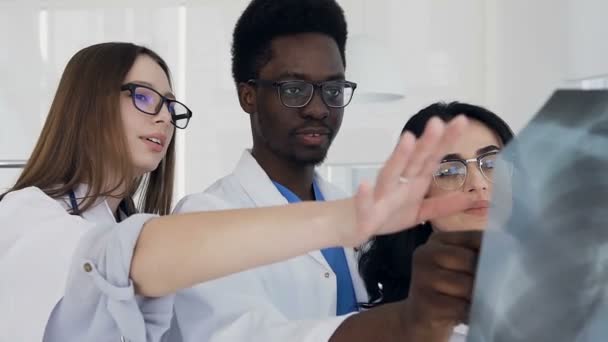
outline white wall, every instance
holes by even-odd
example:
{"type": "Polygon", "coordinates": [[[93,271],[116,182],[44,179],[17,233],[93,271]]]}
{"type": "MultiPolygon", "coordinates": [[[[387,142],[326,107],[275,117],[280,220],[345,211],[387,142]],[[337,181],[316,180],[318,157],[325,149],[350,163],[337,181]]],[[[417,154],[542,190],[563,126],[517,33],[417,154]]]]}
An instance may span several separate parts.
{"type": "MultiPolygon", "coordinates": [[[[405,99],[391,103],[379,105],[360,104],[355,100],[346,110],[342,129],[329,154],[328,163],[360,163],[381,162],[392,148],[403,126],[409,117],[425,106],[439,100],[459,100],[483,103],[484,75],[482,65],[484,57],[483,12],[483,0],[466,0],[460,1],[434,0],[384,1],[384,6],[376,6],[377,2],[365,1],[339,1],[345,8],[351,36],[366,35],[384,43],[398,64],[395,68],[407,86],[405,99]]],[[[347,72],[357,66],[347,65],[347,72]]]]}
{"type": "Polygon", "coordinates": [[[516,131],[522,128],[557,87],[582,86],[581,79],[608,78],[608,53],[606,15],[608,11],[608,2],[604,0],[537,0],[533,1],[519,0],[487,0],[486,5],[486,104],[507,119],[516,131]]]}
{"type": "Polygon", "coordinates": [[[568,63],[567,78],[576,80],[579,79],[603,77],[608,77],[608,44],[606,43],[608,36],[608,27],[607,23],[608,7],[608,1],[604,0],[567,0],[568,26],[568,46],[567,53],[568,63]]]}
{"type": "MultiPolygon", "coordinates": [[[[459,100],[485,105],[504,117],[516,130],[520,129],[557,86],[569,79],[608,72],[608,47],[595,37],[607,36],[602,14],[607,12],[605,0],[339,0],[346,12],[351,37],[366,35],[385,45],[397,64],[394,69],[407,85],[406,99],[384,104],[364,104],[355,99],[346,111],[342,129],[329,154],[327,164],[380,163],[391,149],[405,121],[422,107],[439,100],[459,100]]],[[[80,48],[93,43],[110,40],[128,40],[148,45],[165,57],[173,70],[176,92],[195,112],[189,130],[180,133],[180,145],[178,194],[199,191],[232,169],[243,149],[251,145],[248,118],[240,109],[230,75],[230,44],[232,28],[248,0],[133,0],[79,1],[75,0],[21,1],[0,0],[0,97],[0,159],[26,159],[39,132],[61,72],[68,58],[80,48]]],[[[0,173],[0,186],[15,175],[5,176],[0,173]]],[[[357,67],[349,64],[346,71],[357,67]]]]}
{"type": "Polygon", "coordinates": [[[241,0],[227,1],[216,0],[192,2],[188,9],[188,35],[186,71],[187,75],[186,97],[189,106],[195,110],[195,115],[186,133],[185,169],[186,193],[201,191],[215,180],[227,174],[237,162],[243,149],[251,145],[251,137],[248,118],[240,108],[231,75],[230,52],[232,30],[240,13],[244,10],[248,1],[241,0]]]}
{"type": "Polygon", "coordinates": [[[557,87],[564,83],[567,67],[567,49],[568,45],[566,0],[537,0],[533,1],[519,0],[486,0],[486,105],[504,118],[517,131],[523,127],[557,87]]]}
{"type": "MultiPolygon", "coordinates": [[[[29,154],[41,127],[41,112],[47,109],[48,105],[43,99],[47,91],[41,76],[43,70],[40,60],[38,33],[39,11],[27,6],[16,6],[12,3],[0,2],[0,147],[0,159],[5,160],[22,159],[29,154]]],[[[0,191],[16,180],[17,170],[9,169],[0,169],[0,191]]]]}

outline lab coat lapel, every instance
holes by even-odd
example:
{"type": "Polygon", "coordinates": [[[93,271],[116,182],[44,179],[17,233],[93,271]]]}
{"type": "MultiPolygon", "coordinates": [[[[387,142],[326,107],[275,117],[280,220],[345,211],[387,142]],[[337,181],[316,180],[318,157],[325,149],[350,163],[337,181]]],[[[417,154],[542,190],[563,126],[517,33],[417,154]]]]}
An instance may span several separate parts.
{"type": "MultiPolygon", "coordinates": [[[[361,303],[367,303],[369,299],[368,294],[358,268],[358,260],[360,248],[355,249],[353,248],[344,248],[345,255],[353,283],[357,301],[361,303]]],[[[317,182],[322,192],[327,200],[333,200],[347,198],[346,194],[317,175],[316,178],[317,182]]]]}
{"type": "Polygon", "coordinates": [[[349,269],[352,280],[356,298],[359,303],[366,303],[370,300],[362,278],[359,272],[358,263],[360,252],[359,254],[360,249],[344,248],[346,259],[349,269]]]}
{"type": "MultiPolygon", "coordinates": [[[[262,207],[282,205],[288,204],[287,200],[282,196],[266,173],[252,156],[250,151],[246,150],[243,154],[233,173],[239,183],[247,196],[251,199],[255,207],[262,207]]],[[[326,270],[331,271],[331,268],[319,250],[307,253],[311,257],[325,268],[326,270]]]]}
{"type": "MultiPolygon", "coordinates": [[[[117,224],[115,217],[104,198],[100,198],[88,209],[84,212],[81,213],[81,215],[85,220],[98,223],[99,224],[117,224]]],[[[74,193],[77,201],[80,205],[87,194],[88,186],[84,184],[80,184],[74,189],[74,193]]],[[[64,202],[70,204],[68,197],[64,198],[64,202]]]]}

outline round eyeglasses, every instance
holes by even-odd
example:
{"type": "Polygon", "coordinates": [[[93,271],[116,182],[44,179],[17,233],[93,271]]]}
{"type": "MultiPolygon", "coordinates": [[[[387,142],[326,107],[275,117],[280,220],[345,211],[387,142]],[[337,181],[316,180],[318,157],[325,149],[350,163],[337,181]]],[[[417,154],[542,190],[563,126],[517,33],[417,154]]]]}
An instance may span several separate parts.
{"type": "Polygon", "coordinates": [[[252,79],[246,83],[253,85],[276,87],[278,90],[279,99],[284,106],[290,108],[301,108],[307,106],[312,99],[316,90],[320,90],[321,97],[326,106],[333,108],[344,108],[350,103],[357,85],[356,83],[343,80],[337,80],[315,83],[300,80],[282,81],[272,81],[268,80],[252,79]]]}
{"type": "Polygon", "coordinates": [[[445,190],[459,190],[464,184],[468,174],[468,169],[467,165],[470,163],[475,163],[483,177],[488,181],[492,183],[497,160],[498,151],[492,151],[480,155],[476,158],[464,160],[465,159],[451,159],[442,161],[437,170],[433,175],[433,180],[435,185],[445,190]]]}
{"type": "Polygon", "coordinates": [[[166,104],[171,117],[171,122],[176,128],[185,129],[187,126],[192,116],[192,112],[187,106],[180,102],[166,97],[162,95],[152,88],[147,86],[133,83],[128,83],[121,86],[121,91],[129,91],[134,105],[138,110],[146,114],[155,115],[161,111],[163,105],[166,104]]]}

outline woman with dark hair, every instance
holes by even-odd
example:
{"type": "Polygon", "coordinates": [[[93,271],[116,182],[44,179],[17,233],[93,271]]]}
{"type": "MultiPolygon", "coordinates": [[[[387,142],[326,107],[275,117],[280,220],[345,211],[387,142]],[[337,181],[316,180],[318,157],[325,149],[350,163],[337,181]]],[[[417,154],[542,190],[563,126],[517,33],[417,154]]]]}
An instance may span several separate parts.
{"type": "MultiPolygon", "coordinates": [[[[433,181],[427,192],[427,198],[454,192],[465,192],[475,196],[476,203],[473,208],[445,217],[422,222],[412,229],[389,235],[375,237],[360,258],[359,268],[371,300],[364,306],[372,307],[407,299],[417,294],[417,303],[423,302],[415,308],[424,307],[429,300],[434,302],[428,306],[440,307],[443,311],[453,307],[453,315],[444,313],[438,314],[447,325],[429,324],[429,327],[445,326],[450,328],[431,336],[449,336],[454,325],[462,322],[457,318],[466,315],[471,293],[475,263],[476,255],[481,233],[464,233],[460,236],[440,232],[457,227],[466,230],[482,230],[486,224],[493,177],[493,170],[497,154],[514,137],[511,129],[500,117],[484,108],[464,103],[454,102],[450,103],[435,103],[421,110],[408,121],[403,129],[403,133],[410,132],[417,136],[421,134],[427,122],[432,118],[437,117],[447,122],[459,115],[464,115],[471,120],[468,130],[450,148],[433,176],[433,181]],[[432,242],[424,250],[414,251],[428,242],[432,242]],[[445,255],[451,253],[458,256],[454,258],[445,255]]],[[[415,313],[423,320],[424,315],[416,309],[415,313]]]]}
{"type": "MultiPolygon", "coordinates": [[[[449,201],[457,200],[461,209],[469,205],[467,198],[426,201],[423,192],[412,188],[419,182],[428,182],[439,157],[466,125],[465,118],[446,126],[438,120],[430,123],[419,145],[412,136],[405,136],[387,162],[382,175],[374,188],[363,186],[354,198],[333,201],[303,203],[290,206],[166,215],[171,210],[175,128],[185,128],[192,115],[190,109],[174,98],[168,66],[157,54],[147,48],[128,43],[104,43],[87,47],[75,54],[67,64],[39,139],[25,168],[14,186],[0,198],[0,315],[3,321],[0,337],[2,341],[155,341],[161,339],[173,317],[173,292],[202,282],[253,267],[293,257],[312,250],[337,245],[355,246],[375,234],[390,233],[412,225],[419,215],[429,218],[453,212],[449,201]],[[138,190],[141,201],[138,208],[133,201],[138,190]],[[411,182],[399,182],[402,175],[409,177],[411,182]],[[405,209],[410,215],[400,214],[405,209]]],[[[229,208],[222,200],[212,198],[218,209],[229,208]]]]}

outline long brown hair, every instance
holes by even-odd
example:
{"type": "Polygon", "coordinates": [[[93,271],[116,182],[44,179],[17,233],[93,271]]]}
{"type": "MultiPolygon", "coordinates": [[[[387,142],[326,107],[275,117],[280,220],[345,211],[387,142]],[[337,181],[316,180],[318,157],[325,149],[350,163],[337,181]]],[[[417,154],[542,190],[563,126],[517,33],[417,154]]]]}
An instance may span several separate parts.
{"type": "Polygon", "coordinates": [[[118,196],[123,197],[129,215],[137,211],[132,197],[141,186],[139,211],[164,215],[170,213],[173,186],[175,151],[173,138],[165,156],[155,171],[140,177],[136,177],[127,145],[119,107],[120,88],[138,56],[147,55],[157,62],[170,80],[169,68],[162,58],[147,48],[129,43],[111,42],[89,46],[76,53],[69,61],[62,76],[43,129],[34,150],[16,183],[8,192],[34,186],[39,188],[52,198],[64,197],[80,184],[86,184],[88,189],[78,211],[84,211],[91,207],[98,198],[111,195],[119,188],[128,189],[118,196]],[[118,175],[117,179],[108,179],[108,172],[118,175]]]}

